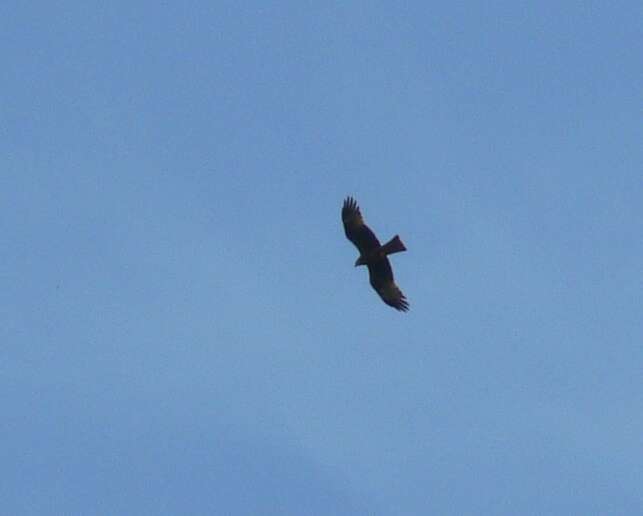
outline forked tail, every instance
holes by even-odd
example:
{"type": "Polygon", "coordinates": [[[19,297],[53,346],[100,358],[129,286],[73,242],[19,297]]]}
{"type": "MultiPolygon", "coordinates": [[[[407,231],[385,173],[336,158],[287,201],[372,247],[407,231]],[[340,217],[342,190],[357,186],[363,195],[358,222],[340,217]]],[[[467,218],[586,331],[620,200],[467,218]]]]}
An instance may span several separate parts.
{"type": "Polygon", "coordinates": [[[381,249],[384,253],[384,255],[394,254],[399,252],[406,251],[406,248],[400,239],[399,235],[395,235],[392,239],[381,247],[381,249]]]}

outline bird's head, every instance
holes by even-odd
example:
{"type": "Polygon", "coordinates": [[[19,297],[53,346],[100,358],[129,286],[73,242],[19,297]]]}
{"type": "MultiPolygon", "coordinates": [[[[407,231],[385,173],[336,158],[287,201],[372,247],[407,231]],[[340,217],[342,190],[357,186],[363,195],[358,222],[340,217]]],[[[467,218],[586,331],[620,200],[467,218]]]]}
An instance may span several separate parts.
{"type": "Polygon", "coordinates": [[[366,264],[362,256],[360,256],[356,261],[354,265],[356,267],[366,264]]]}

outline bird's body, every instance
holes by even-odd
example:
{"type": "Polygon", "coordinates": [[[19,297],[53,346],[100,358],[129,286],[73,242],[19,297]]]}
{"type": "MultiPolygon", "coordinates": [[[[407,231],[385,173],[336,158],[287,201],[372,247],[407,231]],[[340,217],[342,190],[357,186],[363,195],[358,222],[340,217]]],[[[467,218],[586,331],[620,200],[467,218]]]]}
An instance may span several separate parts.
{"type": "Polygon", "coordinates": [[[356,202],[352,197],[348,197],[344,202],[342,210],[342,220],[347,238],[356,246],[360,254],[354,266],[367,265],[369,272],[369,280],[372,287],[380,296],[385,303],[401,311],[407,311],[409,307],[408,301],[394,281],[393,271],[387,255],[407,250],[397,234],[383,246],[369,227],[365,224],[359,208],[356,202]]]}

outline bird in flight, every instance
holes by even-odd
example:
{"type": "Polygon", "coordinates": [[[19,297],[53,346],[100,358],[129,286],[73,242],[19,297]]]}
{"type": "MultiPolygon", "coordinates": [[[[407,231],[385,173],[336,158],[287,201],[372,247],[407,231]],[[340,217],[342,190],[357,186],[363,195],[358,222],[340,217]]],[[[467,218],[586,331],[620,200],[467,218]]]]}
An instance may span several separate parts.
{"type": "Polygon", "coordinates": [[[342,211],[342,220],[346,236],[357,248],[360,254],[354,266],[366,265],[368,267],[370,284],[379,295],[385,303],[401,311],[407,311],[409,307],[408,301],[394,281],[393,271],[387,255],[407,250],[397,234],[390,241],[382,245],[371,229],[365,224],[357,203],[352,197],[347,197],[343,204],[342,211]]]}

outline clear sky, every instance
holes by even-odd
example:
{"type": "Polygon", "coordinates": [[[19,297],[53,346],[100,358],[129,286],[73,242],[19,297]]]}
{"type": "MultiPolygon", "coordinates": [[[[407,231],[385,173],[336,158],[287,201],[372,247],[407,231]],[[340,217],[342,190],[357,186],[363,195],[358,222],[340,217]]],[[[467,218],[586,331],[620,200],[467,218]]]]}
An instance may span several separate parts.
{"type": "Polygon", "coordinates": [[[3,514],[162,515],[167,514],[276,515],[643,515],[643,35],[641,2],[118,2],[6,2],[0,8],[1,47],[0,116],[0,478],[3,514]],[[344,196],[355,195],[369,224],[383,240],[399,232],[409,251],[392,257],[397,280],[412,305],[405,315],[383,304],[369,286],[365,269],[352,267],[358,253],[343,235],[339,210],[344,196]]]}

